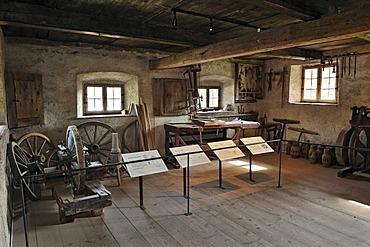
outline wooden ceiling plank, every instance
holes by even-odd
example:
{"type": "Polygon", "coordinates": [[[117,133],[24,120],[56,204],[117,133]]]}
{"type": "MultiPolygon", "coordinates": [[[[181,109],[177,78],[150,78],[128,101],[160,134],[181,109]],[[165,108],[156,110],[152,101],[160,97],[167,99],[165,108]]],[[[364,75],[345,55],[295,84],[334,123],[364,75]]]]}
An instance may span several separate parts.
{"type": "Polygon", "coordinates": [[[179,67],[233,57],[253,55],[254,54],[289,48],[321,43],[336,40],[342,40],[362,36],[370,32],[370,7],[367,8],[355,9],[341,13],[322,16],[320,19],[302,23],[292,24],[247,35],[237,38],[205,46],[178,54],[150,61],[150,69],[163,69],[179,67]]]}
{"type": "Polygon", "coordinates": [[[258,4],[264,5],[271,8],[276,9],[279,13],[294,17],[305,21],[308,21],[320,18],[320,13],[306,9],[307,8],[302,8],[298,6],[296,1],[282,0],[261,0],[258,4]]]}
{"type": "Polygon", "coordinates": [[[63,32],[77,33],[87,35],[113,36],[116,38],[122,38],[135,40],[139,39],[156,43],[188,47],[194,47],[210,43],[208,33],[204,34],[198,34],[190,31],[186,33],[181,30],[167,27],[156,27],[147,25],[134,21],[121,18],[117,19],[111,18],[103,18],[105,19],[94,18],[84,15],[69,13],[40,6],[34,6],[27,4],[12,4],[8,3],[4,4],[0,4],[0,25],[6,25],[28,27],[40,29],[48,29],[63,32]]]}

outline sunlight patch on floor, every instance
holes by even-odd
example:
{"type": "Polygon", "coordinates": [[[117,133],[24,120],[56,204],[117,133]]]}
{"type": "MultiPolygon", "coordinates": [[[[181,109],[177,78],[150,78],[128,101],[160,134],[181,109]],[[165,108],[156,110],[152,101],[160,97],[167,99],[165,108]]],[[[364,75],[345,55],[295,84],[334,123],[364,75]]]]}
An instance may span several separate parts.
{"type": "MultiPolygon", "coordinates": [[[[241,166],[242,168],[249,169],[249,162],[247,162],[240,160],[231,160],[233,161],[229,161],[228,163],[235,166],[241,166]]],[[[253,164],[252,165],[252,171],[258,171],[267,170],[267,168],[265,167],[253,164]]]]}
{"type": "Polygon", "coordinates": [[[349,201],[349,202],[358,206],[360,206],[367,209],[370,209],[370,205],[364,204],[356,201],[350,200],[349,201]]]}

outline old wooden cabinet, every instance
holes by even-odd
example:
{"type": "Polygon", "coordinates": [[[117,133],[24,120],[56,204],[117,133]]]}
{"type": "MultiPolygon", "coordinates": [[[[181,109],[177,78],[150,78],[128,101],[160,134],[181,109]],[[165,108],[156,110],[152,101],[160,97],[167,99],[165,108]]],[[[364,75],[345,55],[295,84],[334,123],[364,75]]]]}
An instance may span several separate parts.
{"type": "Polygon", "coordinates": [[[42,124],[44,119],[43,103],[42,82],[42,77],[40,74],[36,74],[13,72],[6,72],[6,77],[5,75],[6,83],[7,111],[8,121],[9,128],[23,127],[33,125],[42,124]]]}
{"type": "Polygon", "coordinates": [[[153,107],[154,115],[159,116],[173,116],[182,115],[186,114],[186,99],[187,93],[186,84],[187,80],[183,79],[159,78],[161,79],[154,79],[153,84],[153,107]]]}

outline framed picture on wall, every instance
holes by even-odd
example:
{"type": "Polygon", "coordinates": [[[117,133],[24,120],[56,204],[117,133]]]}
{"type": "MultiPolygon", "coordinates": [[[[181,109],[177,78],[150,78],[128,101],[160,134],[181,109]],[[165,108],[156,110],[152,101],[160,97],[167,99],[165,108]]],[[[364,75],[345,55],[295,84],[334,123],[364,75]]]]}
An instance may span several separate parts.
{"type": "Polygon", "coordinates": [[[254,65],[240,63],[236,63],[235,66],[235,103],[252,102],[256,102],[257,99],[263,99],[263,85],[262,81],[263,67],[254,65]]]}

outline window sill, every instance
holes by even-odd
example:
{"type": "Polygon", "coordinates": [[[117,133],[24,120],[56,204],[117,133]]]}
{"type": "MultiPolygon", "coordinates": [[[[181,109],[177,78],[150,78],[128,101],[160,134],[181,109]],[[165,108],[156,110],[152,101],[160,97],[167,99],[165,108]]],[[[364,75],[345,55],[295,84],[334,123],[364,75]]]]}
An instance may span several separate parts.
{"type": "Polygon", "coordinates": [[[111,118],[115,117],[113,118],[122,117],[136,117],[136,115],[130,114],[122,115],[124,114],[112,114],[110,115],[92,115],[78,116],[77,119],[81,119],[96,118],[111,118]]]}
{"type": "Polygon", "coordinates": [[[340,104],[338,103],[327,103],[311,102],[289,102],[289,104],[298,105],[311,105],[326,106],[336,106],[340,104]]]}

